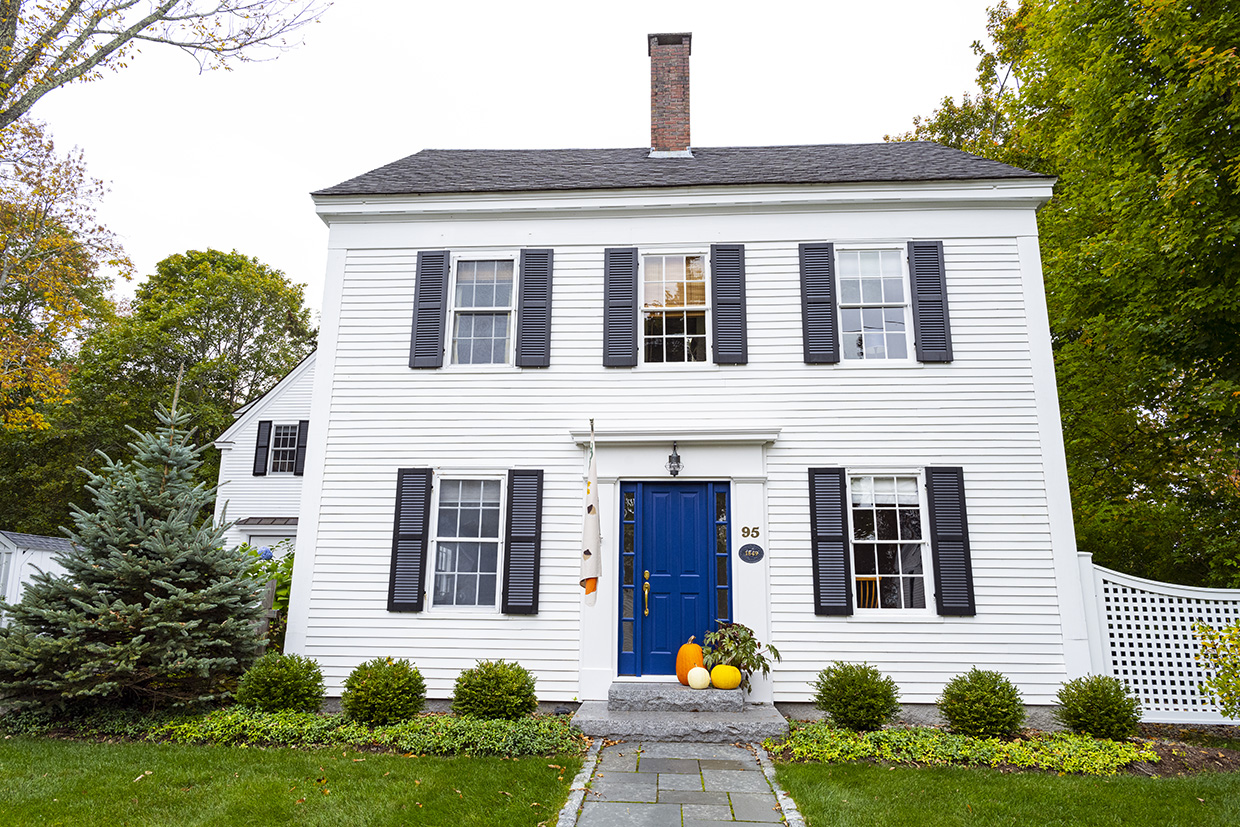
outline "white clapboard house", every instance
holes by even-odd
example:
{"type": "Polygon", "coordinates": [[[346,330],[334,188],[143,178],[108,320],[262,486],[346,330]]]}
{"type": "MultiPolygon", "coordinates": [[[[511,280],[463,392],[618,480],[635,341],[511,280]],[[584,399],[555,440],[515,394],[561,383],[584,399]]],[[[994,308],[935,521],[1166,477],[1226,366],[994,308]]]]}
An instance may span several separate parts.
{"type": "Polygon", "coordinates": [[[220,452],[219,486],[216,499],[215,521],[231,523],[223,540],[228,547],[248,543],[255,547],[272,547],[283,541],[295,545],[310,424],[311,396],[314,378],[316,356],[312,352],[267,393],[236,411],[237,420],[213,443],[220,452]]]}
{"type": "MultiPolygon", "coordinates": [[[[423,151],[314,194],[317,211],[329,228],[329,257],[299,518],[289,648],[319,660],[333,694],[356,664],[379,655],[410,658],[426,677],[430,697],[448,697],[458,672],[483,657],[515,660],[534,671],[542,700],[599,700],[615,681],[667,681],[679,645],[721,620],[743,622],[780,649],[784,661],[754,689],[755,700],[805,701],[816,673],[835,660],[867,661],[896,678],[906,703],[932,702],[949,678],[975,665],[1011,676],[1031,704],[1049,704],[1062,681],[1090,669],[1038,247],[1036,210],[1051,197],[1053,179],[930,143],[702,148],[688,143],[688,35],[652,35],[652,149],[423,151]],[[590,419],[594,419],[603,540],[597,603],[586,605],[579,581],[590,419]]],[[[254,446],[244,419],[233,436],[238,459],[254,446]]]]}
{"type": "MultiPolygon", "coordinates": [[[[0,601],[15,605],[21,601],[25,587],[37,573],[42,572],[54,575],[64,574],[64,569],[55,559],[58,555],[70,550],[70,542],[66,538],[7,531],[0,531],[0,601]]],[[[4,619],[0,615],[0,624],[4,619]]]]}

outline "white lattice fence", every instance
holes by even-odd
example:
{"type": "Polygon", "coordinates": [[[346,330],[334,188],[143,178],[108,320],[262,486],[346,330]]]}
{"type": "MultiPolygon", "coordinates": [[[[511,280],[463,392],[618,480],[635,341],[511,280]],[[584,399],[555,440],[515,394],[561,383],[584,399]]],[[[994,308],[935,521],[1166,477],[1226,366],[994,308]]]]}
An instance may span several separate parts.
{"type": "Polygon", "coordinates": [[[1200,646],[1191,626],[1199,621],[1218,628],[1240,621],[1240,589],[1211,589],[1188,587],[1143,579],[1089,564],[1093,588],[1093,606],[1087,605],[1094,671],[1122,679],[1140,695],[1146,721],[1165,722],[1231,723],[1198,688],[1209,675],[1194,658],[1200,646]]]}

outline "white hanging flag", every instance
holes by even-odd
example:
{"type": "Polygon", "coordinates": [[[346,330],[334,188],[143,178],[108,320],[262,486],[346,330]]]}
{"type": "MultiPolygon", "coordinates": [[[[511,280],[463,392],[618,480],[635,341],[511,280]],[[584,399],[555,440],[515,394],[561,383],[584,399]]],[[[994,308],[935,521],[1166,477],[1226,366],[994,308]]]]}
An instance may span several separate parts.
{"type": "Polygon", "coordinates": [[[581,573],[580,585],[585,590],[585,605],[594,606],[597,598],[597,586],[601,571],[601,533],[597,484],[597,467],[595,455],[594,424],[590,419],[591,434],[588,477],[586,482],[583,527],[581,573]]]}

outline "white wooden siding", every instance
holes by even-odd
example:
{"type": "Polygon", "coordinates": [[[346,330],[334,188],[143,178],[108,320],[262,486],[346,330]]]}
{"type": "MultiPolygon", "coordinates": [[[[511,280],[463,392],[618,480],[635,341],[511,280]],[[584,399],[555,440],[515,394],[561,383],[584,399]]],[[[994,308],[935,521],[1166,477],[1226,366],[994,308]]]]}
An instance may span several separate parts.
{"type": "MultiPolygon", "coordinates": [[[[291,637],[323,665],[330,694],[358,662],[381,654],[411,658],[425,675],[430,697],[448,697],[457,673],[481,658],[515,658],[534,672],[544,700],[578,696],[580,590],[578,586],[582,453],[569,436],[594,417],[599,428],[656,429],[689,434],[696,428],[780,428],[767,453],[767,537],[772,638],[785,657],[774,673],[775,700],[804,701],[816,672],[835,660],[866,660],[895,677],[907,702],[932,702],[948,679],[974,665],[1001,670],[1017,682],[1030,703],[1047,703],[1067,675],[1018,238],[1036,234],[1031,205],[1019,209],[804,209],[779,215],[685,213],[665,216],[436,219],[336,222],[331,243],[343,257],[343,287],[324,301],[338,304],[339,327],[322,333],[335,338],[328,399],[315,402],[329,417],[325,439],[314,553],[297,563],[313,582],[291,637]],[[978,612],[975,618],[815,617],[810,596],[807,467],[828,465],[869,468],[963,465],[978,612]],[[386,612],[396,473],[402,467],[493,470],[543,468],[545,476],[540,612],[528,617],[435,610],[412,614],[386,612]],[[803,364],[797,244],[808,241],[901,243],[912,238],[943,239],[955,362],[939,365],[844,364],[829,366],[803,364]],[[604,246],[676,245],[679,250],[707,250],[713,241],[746,244],[749,365],[663,365],[614,370],[602,368],[602,263],[604,246]],[[417,250],[442,249],[471,254],[516,246],[555,248],[550,369],[452,367],[413,370],[407,367],[417,250]]],[[[687,477],[693,478],[694,452],[682,448],[687,477]]],[[[601,588],[616,587],[609,560],[601,588]]],[[[248,469],[252,457],[239,447],[237,460],[248,469]]],[[[604,503],[605,535],[615,509],[604,503]]],[[[587,644],[615,648],[612,639],[587,644]]]]}

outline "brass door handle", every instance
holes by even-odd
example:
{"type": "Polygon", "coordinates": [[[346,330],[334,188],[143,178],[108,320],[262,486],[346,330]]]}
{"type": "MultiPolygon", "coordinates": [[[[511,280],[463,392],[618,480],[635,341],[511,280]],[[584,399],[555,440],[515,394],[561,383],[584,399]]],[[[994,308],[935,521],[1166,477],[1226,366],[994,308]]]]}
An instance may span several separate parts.
{"type": "Polygon", "coordinates": [[[650,589],[649,578],[649,571],[645,571],[644,574],[645,582],[643,583],[644,605],[644,616],[649,616],[649,593],[650,589]]]}

